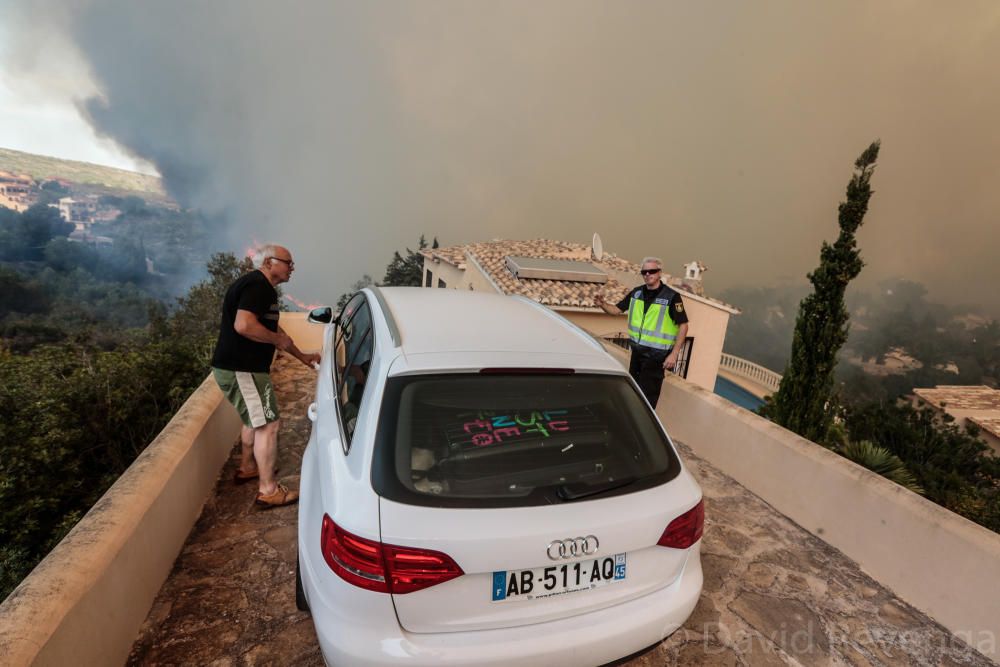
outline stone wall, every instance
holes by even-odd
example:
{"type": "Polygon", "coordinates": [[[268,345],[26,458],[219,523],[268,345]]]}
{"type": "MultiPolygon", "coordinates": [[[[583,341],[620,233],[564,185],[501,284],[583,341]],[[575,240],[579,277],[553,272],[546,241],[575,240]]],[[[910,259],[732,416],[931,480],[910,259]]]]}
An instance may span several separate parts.
{"type": "Polygon", "coordinates": [[[657,411],[669,433],[785,515],[858,563],[866,572],[988,657],[997,660],[1000,614],[1000,536],[909,491],[832,452],[688,382],[668,376],[657,411]]]}

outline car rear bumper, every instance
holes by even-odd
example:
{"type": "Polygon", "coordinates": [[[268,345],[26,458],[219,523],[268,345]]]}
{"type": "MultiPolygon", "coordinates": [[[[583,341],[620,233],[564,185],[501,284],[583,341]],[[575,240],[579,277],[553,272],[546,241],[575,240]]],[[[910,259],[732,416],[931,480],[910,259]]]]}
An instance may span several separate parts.
{"type": "MultiPolygon", "coordinates": [[[[655,644],[674,632],[687,620],[698,601],[703,583],[699,542],[690,551],[683,572],[667,587],[619,605],[554,621],[503,629],[423,634],[411,633],[399,628],[390,596],[355,588],[335,577],[332,582],[321,569],[318,573],[325,590],[331,583],[335,586],[330,595],[321,595],[310,585],[310,603],[322,653],[328,665],[414,666],[469,665],[534,665],[582,667],[607,663],[655,644]]],[[[303,576],[315,581],[309,562],[303,561],[303,576]]]]}

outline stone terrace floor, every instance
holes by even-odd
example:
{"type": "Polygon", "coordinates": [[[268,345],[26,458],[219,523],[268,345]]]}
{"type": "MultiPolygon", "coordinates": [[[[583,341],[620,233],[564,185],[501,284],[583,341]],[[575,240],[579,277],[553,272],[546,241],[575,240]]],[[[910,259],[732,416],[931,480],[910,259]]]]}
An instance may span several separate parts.
{"type": "MultiPolygon", "coordinates": [[[[700,482],[705,493],[707,521],[702,550],[706,584],[699,604],[684,627],[657,646],[622,664],[633,666],[674,665],[994,665],[862,572],[852,560],[813,536],[681,445],[683,459],[700,482]]],[[[128,665],[192,665],[233,666],[270,665],[323,665],[310,616],[295,609],[296,507],[257,512],[253,506],[256,485],[235,486],[231,480],[238,458],[238,442],[217,486],[154,603],[129,657],[128,665]]],[[[311,427],[305,415],[313,390],[313,372],[284,355],[276,362],[275,383],[283,415],[279,459],[281,477],[294,485],[311,427]]]]}

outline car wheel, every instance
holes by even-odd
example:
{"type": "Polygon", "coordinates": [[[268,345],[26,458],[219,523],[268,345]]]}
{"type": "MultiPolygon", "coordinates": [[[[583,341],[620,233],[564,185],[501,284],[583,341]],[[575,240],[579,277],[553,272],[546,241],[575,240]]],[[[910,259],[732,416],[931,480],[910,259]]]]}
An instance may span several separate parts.
{"type": "Polygon", "coordinates": [[[310,611],[307,599],[306,599],[302,583],[300,566],[298,556],[296,559],[296,575],[295,588],[296,606],[298,610],[308,612],[310,611]]]}

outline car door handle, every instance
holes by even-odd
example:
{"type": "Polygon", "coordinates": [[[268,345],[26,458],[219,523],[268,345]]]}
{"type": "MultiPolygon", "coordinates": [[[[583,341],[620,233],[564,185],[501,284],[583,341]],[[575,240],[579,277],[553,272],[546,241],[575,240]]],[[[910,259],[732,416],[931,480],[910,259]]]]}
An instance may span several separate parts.
{"type": "Polygon", "coordinates": [[[313,402],[308,406],[307,411],[307,415],[311,422],[315,422],[317,418],[318,414],[318,407],[317,403],[313,402]]]}

